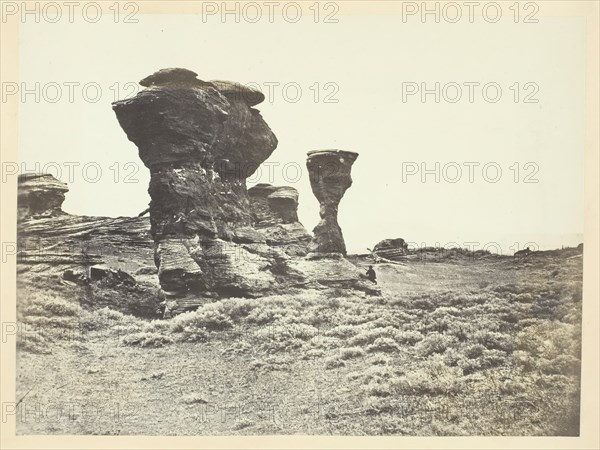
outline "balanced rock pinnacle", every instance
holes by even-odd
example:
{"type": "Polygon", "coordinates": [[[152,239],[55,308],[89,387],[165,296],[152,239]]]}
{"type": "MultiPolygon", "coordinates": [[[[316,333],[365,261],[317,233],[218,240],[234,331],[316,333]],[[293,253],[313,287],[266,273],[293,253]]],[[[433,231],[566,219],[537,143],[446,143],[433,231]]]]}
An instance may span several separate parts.
{"type": "Polygon", "coordinates": [[[351,168],[358,155],[357,153],[339,150],[319,150],[308,152],[307,166],[310,178],[312,191],[320,203],[320,214],[321,220],[314,230],[314,237],[310,247],[311,253],[320,254],[340,253],[346,256],[346,248],[342,232],[337,220],[339,203],[345,192],[352,185],[351,168]]]}
{"type": "MultiPolygon", "coordinates": [[[[277,147],[277,139],[254,106],[265,98],[261,92],[233,82],[225,81],[207,82],[197,79],[195,73],[185,69],[164,69],[140,81],[146,88],[130,99],[114,102],[113,107],[122,128],[139,149],[139,156],[150,171],[151,178],[149,187],[151,231],[156,245],[155,257],[162,289],[176,298],[191,294],[197,296],[257,296],[276,291],[287,255],[284,249],[270,248],[268,236],[253,225],[257,222],[256,206],[247,192],[246,181],[277,147]]],[[[268,214],[282,213],[281,225],[298,225],[297,216],[274,198],[268,201],[273,208],[268,214]]]]}

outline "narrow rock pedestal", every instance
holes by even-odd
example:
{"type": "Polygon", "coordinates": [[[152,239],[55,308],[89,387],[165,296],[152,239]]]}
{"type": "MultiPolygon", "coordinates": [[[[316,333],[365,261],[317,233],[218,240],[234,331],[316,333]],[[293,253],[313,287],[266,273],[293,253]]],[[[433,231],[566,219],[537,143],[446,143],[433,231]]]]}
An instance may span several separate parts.
{"type": "Polygon", "coordinates": [[[357,153],[340,150],[318,150],[308,152],[307,165],[309,173],[312,191],[320,203],[320,214],[321,220],[314,230],[314,237],[309,250],[318,257],[333,253],[339,253],[346,255],[346,248],[342,232],[337,220],[339,203],[345,192],[352,185],[351,168],[358,155],[357,153]]]}

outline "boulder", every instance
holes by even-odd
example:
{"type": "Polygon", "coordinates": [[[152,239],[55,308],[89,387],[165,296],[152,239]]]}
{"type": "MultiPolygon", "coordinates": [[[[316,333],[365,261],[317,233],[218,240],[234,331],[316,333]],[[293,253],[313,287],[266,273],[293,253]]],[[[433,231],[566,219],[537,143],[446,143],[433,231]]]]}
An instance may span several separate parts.
{"type": "Polygon", "coordinates": [[[373,253],[378,257],[394,261],[402,260],[408,253],[408,245],[403,238],[396,238],[394,239],[386,239],[381,241],[377,243],[373,249],[373,253]]]}
{"type": "Polygon", "coordinates": [[[95,265],[90,267],[90,280],[95,281],[106,280],[114,284],[121,283],[127,284],[132,286],[136,284],[135,280],[131,275],[124,271],[120,269],[112,269],[106,265],[102,264],[100,265],[95,265]]]}
{"type": "Polygon", "coordinates": [[[259,226],[265,226],[282,223],[293,223],[298,221],[297,211],[298,205],[298,193],[296,189],[288,186],[278,187],[263,183],[255,185],[248,190],[256,224],[259,226]]]}
{"type": "Polygon", "coordinates": [[[527,257],[534,253],[536,253],[529,248],[529,247],[526,248],[515,252],[513,256],[518,258],[527,257]]]}
{"type": "Polygon", "coordinates": [[[78,269],[68,269],[63,272],[63,277],[65,280],[73,282],[77,284],[84,285],[89,283],[89,279],[86,276],[85,271],[78,269]]]}
{"type": "Polygon", "coordinates": [[[50,291],[57,288],[56,282],[67,285],[60,290],[65,296],[87,309],[109,307],[120,312],[146,318],[157,318],[163,316],[158,304],[162,301],[155,269],[151,274],[138,272],[140,268],[149,268],[153,262],[153,242],[150,236],[148,219],[128,218],[84,217],[64,214],[59,216],[26,220],[18,224],[17,299],[18,310],[26,305],[32,289],[39,288],[50,291]]]}
{"type": "Polygon", "coordinates": [[[140,81],[140,85],[146,87],[171,85],[184,84],[182,85],[196,84],[201,85],[205,82],[197,79],[197,74],[194,72],[187,69],[179,68],[169,68],[167,69],[162,69],[156,72],[140,81]]]}

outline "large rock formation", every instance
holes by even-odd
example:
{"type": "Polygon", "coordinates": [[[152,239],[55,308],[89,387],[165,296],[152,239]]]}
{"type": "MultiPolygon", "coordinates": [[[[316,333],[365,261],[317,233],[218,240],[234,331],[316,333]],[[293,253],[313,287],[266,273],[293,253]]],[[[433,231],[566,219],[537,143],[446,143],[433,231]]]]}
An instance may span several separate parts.
{"type": "Polygon", "coordinates": [[[307,167],[309,172],[311,187],[320,204],[320,214],[321,220],[314,230],[314,238],[310,248],[311,252],[318,254],[340,253],[346,256],[346,248],[342,232],[337,220],[339,203],[345,192],[352,185],[351,168],[358,155],[357,153],[339,150],[319,150],[308,152],[307,167]]]}
{"type": "Polygon", "coordinates": [[[34,174],[23,174],[18,177],[18,219],[22,220],[28,217],[44,217],[55,216],[63,214],[62,205],[65,199],[65,193],[69,190],[67,185],[50,174],[32,173],[34,174]]]}
{"type": "MultiPolygon", "coordinates": [[[[319,249],[337,253],[339,257],[326,262],[303,258],[308,253],[311,236],[297,220],[298,193],[294,188],[259,184],[247,190],[246,181],[277,147],[277,139],[254,106],[264,100],[262,93],[234,82],[224,81],[205,82],[197,79],[196,74],[186,69],[164,69],[140,81],[146,88],[130,99],[114,102],[113,108],[129,139],[137,145],[140,157],[150,171],[150,220],[160,284],[168,298],[175,300],[177,310],[193,308],[210,298],[233,296],[255,297],[288,291],[295,288],[345,288],[377,293],[377,289],[365,282],[357,268],[338,254],[346,251],[336,222],[337,204],[350,183],[349,168],[357,154],[337,151],[334,158],[341,171],[324,180],[318,176],[314,190],[322,204],[324,224],[319,227],[319,249]]],[[[316,165],[329,162],[332,152],[324,152],[325,156],[314,154],[316,165]]]]}
{"type": "Polygon", "coordinates": [[[184,69],[165,69],[146,78],[140,83],[147,88],[131,99],[115,102],[113,108],[129,139],[137,145],[140,157],[150,171],[151,177],[149,188],[151,231],[156,244],[156,258],[161,285],[167,294],[180,298],[192,293],[195,297],[226,296],[258,296],[275,291],[284,280],[288,250],[293,254],[306,253],[302,243],[307,233],[298,222],[295,211],[297,196],[291,188],[284,189],[271,187],[272,192],[262,198],[260,187],[254,190],[254,209],[246,188],[246,181],[277,147],[277,139],[254,106],[265,98],[261,93],[236,83],[225,81],[205,82],[197,79],[195,73],[184,69]]]}
{"type": "MultiPolygon", "coordinates": [[[[68,185],[47,174],[30,174],[19,177],[18,194],[19,219],[17,246],[5,250],[16,254],[18,275],[18,314],[27,313],[31,288],[54,291],[79,299],[84,308],[109,308],[144,317],[159,317],[197,307],[213,298],[232,296],[259,297],[266,294],[280,294],[302,289],[324,289],[341,296],[339,289],[357,290],[370,294],[379,294],[377,287],[367,281],[358,269],[338,252],[329,254],[329,258],[315,258],[308,254],[312,237],[297,220],[298,192],[292,188],[259,184],[247,190],[246,180],[276,147],[277,140],[254,106],[264,98],[261,93],[232,82],[202,82],[193,73],[183,69],[160,71],[140,82],[147,88],[131,99],[114,103],[114,109],[129,138],[138,145],[140,156],[150,171],[150,217],[93,217],[72,215],[61,210],[68,185]]],[[[331,194],[337,187],[322,188],[324,203],[329,204],[331,194]]],[[[346,186],[349,174],[338,181],[346,186]]]]}

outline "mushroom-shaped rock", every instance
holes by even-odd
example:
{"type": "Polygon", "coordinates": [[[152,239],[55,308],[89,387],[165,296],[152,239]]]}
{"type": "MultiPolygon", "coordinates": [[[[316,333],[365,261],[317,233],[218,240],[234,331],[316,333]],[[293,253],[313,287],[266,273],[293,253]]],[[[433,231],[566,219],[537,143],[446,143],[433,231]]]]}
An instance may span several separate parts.
{"type": "Polygon", "coordinates": [[[69,191],[67,184],[57,179],[51,174],[36,173],[38,174],[23,174],[18,177],[18,212],[19,219],[24,219],[30,216],[50,216],[64,214],[62,210],[62,204],[65,199],[65,193],[69,191]]]}
{"type": "Polygon", "coordinates": [[[358,155],[357,153],[340,150],[318,150],[308,152],[307,164],[312,190],[320,204],[320,214],[321,220],[314,230],[314,237],[310,249],[312,253],[321,254],[340,253],[346,255],[346,248],[342,232],[337,220],[339,203],[345,192],[352,185],[351,168],[358,155]]]}
{"type": "Polygon", "coordinates": [[[264,242],[265,238],[248,230],[254,223],[245,181],[271,154],[277,146],[277,139],[257,110],[251,107],[246,100],[232,95],[240,85],[230,82],[209,83],[197,79],[195,73],[186,69],[163,69],[142,80],[141,84],[147,87],[132,98],[112,103],[117,119],[129,138],[139,148],[139,156],[150,171],[150,212],[151,230],[156,246],[156,259],[161,284],[165,291],[179,295],[225,292],[249,296],[256,295],[273,284],[268,261],[245,255],[249,252],[240,245],[250,242],[264,242]]]}

